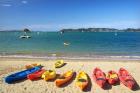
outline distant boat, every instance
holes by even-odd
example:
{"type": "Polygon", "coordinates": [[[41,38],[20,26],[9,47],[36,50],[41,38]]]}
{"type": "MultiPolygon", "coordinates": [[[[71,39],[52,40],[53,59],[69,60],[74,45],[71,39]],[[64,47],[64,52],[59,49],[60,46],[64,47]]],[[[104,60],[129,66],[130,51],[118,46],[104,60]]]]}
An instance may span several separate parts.
{"type": "Polygon", "coordinates": [[[41,32],[37,32],[37,35],[41,34],[39,33],[41,32]]]}
{"type": "Polygon", "coordinates": [[[26,28],[23,30],[24,32],[25,33],[18,38],[31,38],[31,36],[27,35],[27,32],[30,32],[30,30],[26,28]]]}
{"type": "Polygon", "coordinates": [[[66,46],[70,45],[70,43],[64,42],[63,44],[66,46]]]}
{"type": "Polygon", "coordinates": [[[114,35],[117,36],[118,35],[116,31],[114,35]]]}
{"type": "Polygon", "coordinates": [[[22,35],[18,38],[31,38],[31,36],[26,35],[22,35]]]}
{"type": "Polygon", "coordinates": [[[65,32],[63,31],[59,32],[62,34],[65,32]]]}

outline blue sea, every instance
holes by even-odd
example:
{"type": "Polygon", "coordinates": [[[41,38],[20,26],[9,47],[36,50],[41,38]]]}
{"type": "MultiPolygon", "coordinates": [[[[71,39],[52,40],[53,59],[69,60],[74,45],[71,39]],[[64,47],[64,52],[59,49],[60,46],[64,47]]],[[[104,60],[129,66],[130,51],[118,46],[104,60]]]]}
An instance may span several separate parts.
{"type": "Polygon", "coordinates": [[[23,39],[19,38],[21,34],[22,36],[24,32],[20,32],[12,31],[6,32],[2,31],[4,32],[0,32],[0,56],[19,57],[25,57],[44,58],[52,58],[56,57],[65,58],[84,58],[82,59],[89,58],[114,58],[112,57],[119,58],[135,58],[140,59],[140,33],[138,32],[116,32],[118,33],[112,32],[66,32],[62,34],[58,32],[44,32],[38,31],[29,33],[30,36],[31,34],[31,38],[27,39],[23,39]],[[64,43],[69,43],[69,45],[64,45],[64,43]]]}

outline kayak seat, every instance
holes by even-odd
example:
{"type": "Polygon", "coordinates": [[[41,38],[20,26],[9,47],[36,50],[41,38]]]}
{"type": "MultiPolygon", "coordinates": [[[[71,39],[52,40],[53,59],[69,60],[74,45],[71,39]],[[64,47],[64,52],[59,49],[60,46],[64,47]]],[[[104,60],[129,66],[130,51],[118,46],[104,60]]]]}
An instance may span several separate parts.
{"type": "Polygon", "coordinates": [[[59,79],[65,79],[65,77],[64,76],[60,76],[59,79]]]}
{"type": "Polygon", "coordinates": [[[86,80],[84,79],[78,79],[78,81],[82,82],[86,82],[86,80]]]}
{"type": "Polygon", "coordinates": [[[130,81],[135,82],[131,79],[127,79],[125,80],[126,82],[130,81]]]}
{"type": "Polygon", "coordinates": [[[97,78],[96,81],[101,80],[106,81],[104,78],[97,78]]]}

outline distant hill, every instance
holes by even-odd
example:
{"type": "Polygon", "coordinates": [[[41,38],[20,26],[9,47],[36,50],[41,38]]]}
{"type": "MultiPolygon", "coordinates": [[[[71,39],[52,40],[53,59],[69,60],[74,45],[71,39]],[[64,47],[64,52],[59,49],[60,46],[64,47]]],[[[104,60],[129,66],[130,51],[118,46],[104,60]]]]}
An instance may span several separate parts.
{"type": "Polygon", "coordinates": [[[9,32],[19,32],[23,30],[0,30],[2,32],[6,32],[4,31],[9,32]]]}
{"type": "Polygon", "coordinates": [[[63,29],[59,31],[62,32],[140,32],[140,28],[137,29],[133,28],[121,29],[121,30],[113,28],[79,28],[77,29],[63,29]]]}

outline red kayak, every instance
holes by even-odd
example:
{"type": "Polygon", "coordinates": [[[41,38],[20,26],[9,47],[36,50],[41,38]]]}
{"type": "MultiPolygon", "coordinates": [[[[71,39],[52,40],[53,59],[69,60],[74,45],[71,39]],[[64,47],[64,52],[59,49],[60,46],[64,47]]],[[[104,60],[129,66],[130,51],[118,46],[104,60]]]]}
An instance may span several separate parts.
{"type": "Polygon", "coordinates": [[[123,68],[120,68],[118,75],[121,82],[127,87],[131,89],[133,89],[136,84],[136,82],[132,76],[130,75],[128,71],[123,68]]]}
{"type": "Polygon", "coordinates": [[[119,78],[117,73],[114,71],[112,70],[108,72],[107,79],[109,84],[113,85],[118,83],[119,82],[119,78]]]}
{"type": "Polygon", "coordinates": [[[102,72],[102,70],[98,68],[95,68],[93,72],[93,78],[98,85],[102,88],[104,88],[106,81],[106,77],[104,72],[102,72]]]}
{"type": "Polygon", "coordinates": [[[44,69],[42,69],[40,70],[28,75],[27,78],[31,80],[35,80],[40,78],[42,74],[47,70],[44,69]]]}

